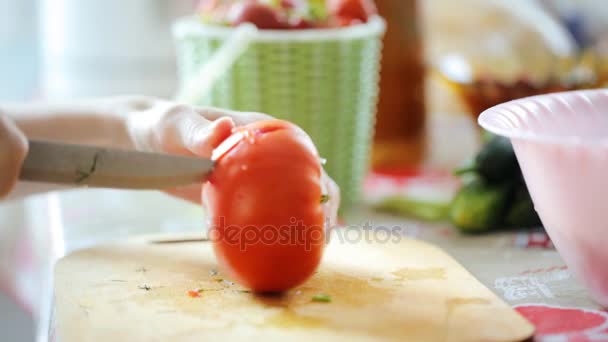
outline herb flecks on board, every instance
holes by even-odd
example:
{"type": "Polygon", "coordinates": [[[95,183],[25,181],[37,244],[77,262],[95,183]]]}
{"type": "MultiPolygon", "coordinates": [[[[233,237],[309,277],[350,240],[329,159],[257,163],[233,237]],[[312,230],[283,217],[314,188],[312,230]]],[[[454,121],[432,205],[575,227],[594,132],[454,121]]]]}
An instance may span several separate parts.
{"type": "Polygon", "coordinates": [[[151,289],[153,288],[148,285],[145,284],[143,285],[138,286],[139,289],[147,291],[153,290],[151,289]]]}
{"type": "Polygon", "coordinates": [[[312,297],[312,301],[315,302],[329,303],[333,299],[329,295],[321,293],[322,294],[317,294],[312,297]]]}

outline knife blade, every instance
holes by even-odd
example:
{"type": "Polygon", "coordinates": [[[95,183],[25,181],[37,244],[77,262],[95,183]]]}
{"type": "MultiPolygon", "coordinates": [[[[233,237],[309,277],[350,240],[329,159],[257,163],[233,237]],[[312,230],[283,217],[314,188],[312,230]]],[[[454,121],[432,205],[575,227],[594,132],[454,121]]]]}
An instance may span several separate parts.
{"type": "Polygon", "coordinates": [[[21,180],[95,187],[134,189],[161,189],[193,184],[204,181],[212,170],[214,165],[213,161],[203,158],[188,157],[157,153],[142,152],[83,145],[68,144],[43,141],[29,140],[29,151],[24,162],[20,175],[21,180]]]}

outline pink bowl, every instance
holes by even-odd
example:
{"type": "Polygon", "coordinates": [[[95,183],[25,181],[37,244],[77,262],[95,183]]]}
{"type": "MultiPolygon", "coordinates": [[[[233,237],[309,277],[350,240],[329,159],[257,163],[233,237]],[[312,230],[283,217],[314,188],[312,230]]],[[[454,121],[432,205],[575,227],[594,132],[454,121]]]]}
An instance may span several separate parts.
{"type": "Polygon", "coordinates": [[[489,131],[510,138],[537,211],[547,231],[559,252],[574,275],[586,285],[592,298],[603,306],[608,308],[608,90],[590,90],[560,93],[531,97],[505,103],[485,111],[479,118],[480,125],[489,131]]]}

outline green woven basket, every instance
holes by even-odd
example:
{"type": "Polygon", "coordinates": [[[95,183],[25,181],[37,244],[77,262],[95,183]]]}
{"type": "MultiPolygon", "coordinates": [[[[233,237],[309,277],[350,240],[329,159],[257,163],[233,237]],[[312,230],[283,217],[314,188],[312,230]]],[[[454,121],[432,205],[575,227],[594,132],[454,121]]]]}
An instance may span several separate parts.
{"type": "MultiPolygon", "coordinates": [[[[260,30],[246,50],[231,67],[196,104],[226,108],[235,110],[261,112],[296,123],[310,135],[327,163],[324,168],[342,189],[342,208],[348,208],[359,200],[363,178],[368,168],[370,149],[378,91],[379,69],[381,53],[381,39],[385,30],[385,22],[376,16],[366,24],[336,29],[289,31],[260,30]]],[[[177,40],[179,73],[182,83],[193,77],[234,32],[234,28],[203,25],[195,18],[185,18],[178,21],[174,27],[174,33],[177,40]]]]}

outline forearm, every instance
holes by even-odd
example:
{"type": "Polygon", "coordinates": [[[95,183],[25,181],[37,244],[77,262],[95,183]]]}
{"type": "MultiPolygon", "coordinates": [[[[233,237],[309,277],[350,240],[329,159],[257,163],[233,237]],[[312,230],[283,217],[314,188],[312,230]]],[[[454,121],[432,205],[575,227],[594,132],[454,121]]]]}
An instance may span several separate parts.
{"type": "MultiPolygon", "coordinates": [[[[126,124],[127,111],[117,105],[112,105],[101,100],[95,102],[87,101],[72,103],[68,105],[56,104],[0,104],[0,113],[10,118],[25,135],[29,139],[51,140],[71,143],[99,145],[123,148],[133,148],[126,124]]],[[[18,199],[29,195],[51,191],[68,189],[68,186],[41,183],[19,182],[11,192],[4,200],[18,199]]]]}
{"type": "Polygon", "coordinates": [[[67,105],[57,104],[20,104],[14,105],[8,104],[4,105],[0,104],[0,112],[10,117],[25,134],[30,139],[53,140],[74,143],[102,145],[126,148],[132,148],[132,143],[127,130],[123,113],[118,113],[115,108],[98,104],[94,105],[86,102],[67,105]]]}

